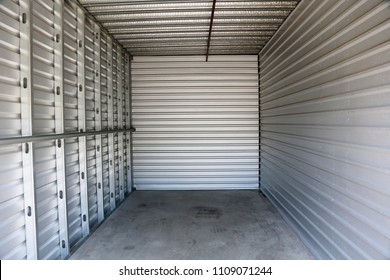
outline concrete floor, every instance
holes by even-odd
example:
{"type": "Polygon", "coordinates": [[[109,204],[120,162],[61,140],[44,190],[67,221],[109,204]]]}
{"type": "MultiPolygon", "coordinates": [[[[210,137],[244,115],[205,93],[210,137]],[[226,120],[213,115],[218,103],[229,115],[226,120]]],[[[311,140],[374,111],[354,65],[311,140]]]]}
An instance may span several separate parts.
{"type": "Polygon", "coordinates": [[[270,203],[256,191],[136,191],[102,224],[80,248],[69,259],[137,259],[141,260],[150,259],[185,259],[189,260],[204,259],[313,259],[313,256],[292,230],[288,226],[270,203]]]}

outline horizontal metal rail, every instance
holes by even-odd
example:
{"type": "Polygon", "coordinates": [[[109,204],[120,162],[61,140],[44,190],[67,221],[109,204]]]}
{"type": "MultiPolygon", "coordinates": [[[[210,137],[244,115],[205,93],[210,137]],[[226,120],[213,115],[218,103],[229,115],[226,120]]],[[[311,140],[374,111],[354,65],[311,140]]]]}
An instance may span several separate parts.
{"type": "Polygon", "coordinates": [[[82,132],[72,133],[53,134],[47,135],[41,135],[27,136],[7,138],[0,138],[0,145],[15,144],[30,142],[48,141],[51,140],[64,139],[77,137],[92,136],[97,135],[117,133],[124,132],[135,132],[135,128],[132,128],[128,129],[109,130],[99,131],[82,132]]]}

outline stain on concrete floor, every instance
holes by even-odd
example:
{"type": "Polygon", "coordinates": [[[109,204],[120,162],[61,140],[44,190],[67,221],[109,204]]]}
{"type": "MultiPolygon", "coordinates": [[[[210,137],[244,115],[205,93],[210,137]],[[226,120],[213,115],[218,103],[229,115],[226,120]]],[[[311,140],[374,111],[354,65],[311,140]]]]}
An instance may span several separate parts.
{"type": "Polygon", "coordinates": [[[255,191],[136,191],[112,214],[69,259],[137,259],[141,260],[150,259],[186,259],[190,260],[203,259],[311,259],[315,258],[267,200],[255,191]]]}

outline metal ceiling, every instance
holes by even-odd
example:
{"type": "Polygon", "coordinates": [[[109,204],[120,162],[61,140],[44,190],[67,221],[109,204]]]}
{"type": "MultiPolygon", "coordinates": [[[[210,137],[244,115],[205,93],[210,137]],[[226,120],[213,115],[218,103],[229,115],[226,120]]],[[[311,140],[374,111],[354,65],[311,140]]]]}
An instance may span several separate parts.
{"type": "MultiPolygon", "coordinates": [[[[124,0],[120,1],[106,0],[79,0],[80,4],[116,39],[134,56],[151,55],[206,55],[211,18],[213,0],[189,1],[185,0],[179,1],[165,0],[124,0]]],[[[257,54],[271,37],[294,8],[299,1],[229,0],[231,1],[217,0],[212,26],[209,55],[222,54],[257,54]]]]}

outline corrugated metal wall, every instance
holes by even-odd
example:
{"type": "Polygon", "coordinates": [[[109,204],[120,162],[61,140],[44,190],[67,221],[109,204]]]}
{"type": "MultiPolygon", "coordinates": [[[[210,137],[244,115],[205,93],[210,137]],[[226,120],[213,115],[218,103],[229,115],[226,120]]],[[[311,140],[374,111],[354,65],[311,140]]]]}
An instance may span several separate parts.
{"type": "Polygon", "coordinates": [[[260,54],[261,124],[261,188],[313,249],[314,253],[321,258],[352,259],[390,259],[390,141],[390,44],[390,1],[313,1],[303,0],[277,33],[260,54]]]}
{"type": "MultiPolygon", "coordinates": [[[[28,229],[26,228],[24,208],[23,160],[22,153],[22,144],[15,144],[11,145],[0,145],[0,255],[0,259],[20,259],[27,258],[27,253],[26,236],[28,229]]],[[[20,102],[22,93],[19,84],[21,78],[20,59],[19,49],[21,32],[19,26],[19,6],[18,1],[2,1],[0,4],[0,17],[3,24],[0,28],[0,107],[0,134],[4,137],[13,137],[22,135],[21,109],[20,102]]]]}
{"type": "Polygon", "coordinates": [[[132,192],[131,175],[123,170],[130,170],[130,147],[122,143],[131,139],[130,120],[130,69],[129,54],[106,34],[100,28],[74,1],[51,0],[1,1],[0,6],[0,110],[0,259],[65,259],[71,250],[113,211],[125,199],[125,192],[132,192]],[[119,99],[120,108],[114,108],[112,75],[119,79],[115,86],[119,99]],[[115,199],[113,185],[108,184],[108,195],[105,183],[114,181],[118,181],[119,197],[115,199]],[[115,146],[112,140],[115,136],[120,144],[115,146]],[[115,56],[113,59],[113,44],[115,48],[115,56]],[[108,197],[109,208],[105,206],[108,197]],[[108,156],[112,161],[109,167],[108,156]]]}
{"type": "Polygon", "coordinates": [[[133,125],[136,129],[133,140],[134,184],[138,190],[161,189],[203,190],[208,189],[258,189],[258,79],[257,56],[211,56],[209,62],[205,62],[203,56],[178,56],[176,57],[134,57],[132,64],[132,116],[133,125]]]}

